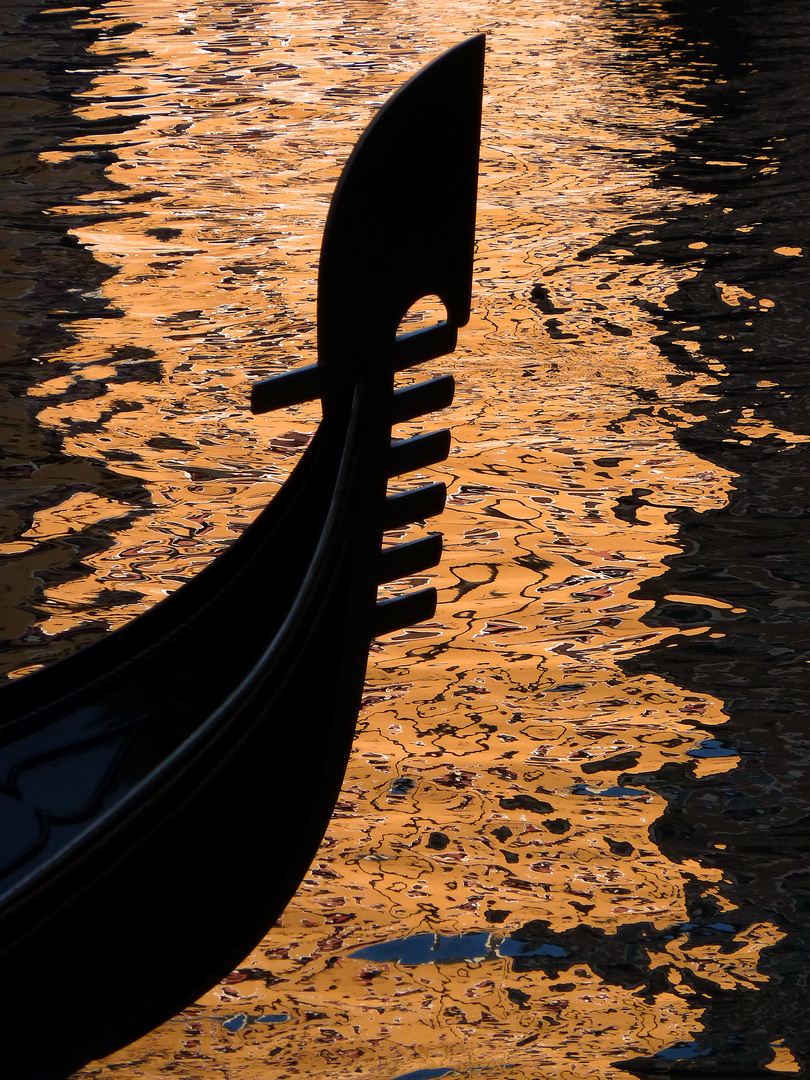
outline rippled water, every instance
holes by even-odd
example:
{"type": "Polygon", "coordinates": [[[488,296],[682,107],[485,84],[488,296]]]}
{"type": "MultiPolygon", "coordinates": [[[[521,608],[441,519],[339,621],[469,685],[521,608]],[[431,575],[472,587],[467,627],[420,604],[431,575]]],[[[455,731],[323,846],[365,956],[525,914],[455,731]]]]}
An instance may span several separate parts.
{"type": "Polygon", "coordinates": [[[196,573],[269,499],[318,421],[311,407],[255,420],[246,409],[251,380],[313,357],[315,264],[328,199],[343,160],[377,105],[424,61],[471,32],[489,33],[474,317],[455,355],[434,365],[457,376],[451,459],[430,473],[450,484],[437,619],[374,645],[354,758],[322,853],[280,924],[224,984],[148,1038],[79,1075],[378,1078],[460,1076],[517,1080],[796,1073],[810,1058],[809,1008],[796,988],[807,973],[808,556],[807,231],[806,22],[791,4],[658,2],[324,0],[318,4],[113,0],[63,9],[17,0],[3,8],[2,83],[11,122],[4,144],[2,415],[6,433],[2,514],[3,670],[15,678],[130,618],[196,573]]]}

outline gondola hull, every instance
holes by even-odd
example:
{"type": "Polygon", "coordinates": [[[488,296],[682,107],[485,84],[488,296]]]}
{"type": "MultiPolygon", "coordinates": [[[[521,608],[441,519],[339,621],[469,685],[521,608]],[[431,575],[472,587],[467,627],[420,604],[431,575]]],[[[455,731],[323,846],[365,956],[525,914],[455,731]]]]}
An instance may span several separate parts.
{"type": "MultiPolygon", "coordinates": [[[[484,48],[480,36],[448,52],[403,88],[372,123],[340,182],[350,193],[379,161],[398,125],[423,124],[454,129],[467,198],[457,203],[458,178],[446,170],[425,184],[426,162],[412,161],[412,182],[447,209],[423,217],[433,230],[420,248],[429,259],[431,243],[441,246],[442,273],[426,278],[448,307],[447,324],[405,338],[397,336],[398,321],[412,302],[417,273],[366,327],[333,327],[319,342],[319,368],[256,387],[255,411],[318,392],[325,415],[309,448],[269,507],[222,556],[156,608],[95,645],[0,691],[0,979],[7,991],[0,1017],[0,1061],[13,1080],[63,1080],[78,1068],[125,1045],[187,1006],[237,965],[277,919],[307,871],[328,824],[347,764],[360,700],[371,638],[431,615],[436,603],[433,589],[378,603],[377,584],[434,566],[440,549],[437,535],[381,552],[383,532],[440,512],[444,486],[427,485],[400,496],[387,494],[389,477],[440,460],[448,453],[447,433],[421,440],[391,441],[392,424],[448,404],[453,384],[448,377],[394,392],[394,371],[448,351],[467,316],[475,206],[468,173],[476,161],[484,48]],[[329,336],[339,331],[356,337],[351,366],[329,336]],[[454,90],[425,117],[424,110],[443,84],[454,90]]],[[[358,243],[338,187],[322,256],[321,285],[339,271],[340,257],[357,267],[358,243]]],[[[367,235],[366,265],[378,268],[392,237],[367,235]]],[[[392,211],[394,236],[412,221],[418,202],[392,211]]],[[[402,167],[394,162],[390,188],[403,184],[402,167]]]]}
{"type": "Polygon", "coordinates": [[[34,1044],[22,1038],[18,1015],[10,1027],[7,1007],[1,1021],[4,1066],[17,1078],[59,1078],[143,1034],[193,1000],[236,965],[276,920],[311,863],[335,802],[351,744],[368,646],[368,628],[351,613],[374,606],[356,594],[355,553],[344,518],[353,508],[348,498],[337,509],[328,561],[320,578],[308,579],[292,633],[286,634],[271,671],[260,671],[208,720],[212,732],[182,745],[97,826],[94,838],[82,833],[80,859],[67,850],[49,874],[21,889],[17,910],[6,909],[4,929],[15,941],[2,955],[2,978],[26,1012],[43,992],[43,964],[47,964],[47,997],[59,1005],[48,1009],[45,1035],[34,1044]],[[301,669],[317,673],[317,678],[301,679],[301,669]]]}

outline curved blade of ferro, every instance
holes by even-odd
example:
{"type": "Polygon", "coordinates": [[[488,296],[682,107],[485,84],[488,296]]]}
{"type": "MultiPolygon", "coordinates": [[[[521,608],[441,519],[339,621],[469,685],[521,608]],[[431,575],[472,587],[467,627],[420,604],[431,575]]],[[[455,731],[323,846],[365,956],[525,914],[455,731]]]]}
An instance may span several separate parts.
{"type": "Polygon", "coordinates": [[[322,396],[325,416],[336,406],[345,408],[359,379],[391,376],[391,372],[448,353],[455,347],[456,331],[469,319],[471,294],[485,39],[481,33],[446,51],[402,86],[377,113],[350,154],[333,195],[323,237],[318,278],[318,363],[254,385],[253,412],[260,412],[322,396]],[[431,331],[396,337],[402,317],[417,300],[437,294],[446,309],[447,320],[431,331]]]}

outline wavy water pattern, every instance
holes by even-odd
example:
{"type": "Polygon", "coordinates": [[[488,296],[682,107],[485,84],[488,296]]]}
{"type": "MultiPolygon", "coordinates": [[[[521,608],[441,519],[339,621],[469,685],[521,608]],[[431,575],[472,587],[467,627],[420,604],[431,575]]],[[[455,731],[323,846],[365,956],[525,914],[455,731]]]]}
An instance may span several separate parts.
{"type": "MultiPolygon", "coordinates": [[[[414,1080],[471,1075],[486,1080],[614,1080],[623,1075],[795,1073],[806,1050],[781,990],[798,937],[735,823],[756,820],[769,786],[803,761],[797,719],[790,756],[754,737],[733,726],[734,694],[753,701],[756,672],[794,646],[804,578],[799,576],[800,469],[808,433],[798,422],[803,380],[795,357],[803,244],[776,123],[761,110],[757,139],[733,120],[741,92],[775,85],[776,37],[756,56],[757,12],[717,22],[689,3],[366,0],[239,0],[113,0],[66,8],[13,0],[3,50],[13,127],[5,143],[4,379],[3,672],[15,678],[131,618],[195,573],[253,518],[288,472],[319,419],[313,406],[255,419],[246,409],[251,380],[314,358],[315,264],[329,196],[351,144],[388,94],[436,52],[483,29],[488,45],[474,315],[456,354],[433,365],[456,376],[451,458],[424,476],[448,481],[444,561],[430,578],[441,596],[436,619],[374,644],[356,745],[336,813],[317,861],[279,925],[222,985],[141,1042],[78,1074],[83,1077],[315,1077],[414,1080]],[[743,183],[755,173],[784,199],[763,230],[763,206],[743,183]],[[785,506],[776,460],[791,459],[792,509],[785,506]],[[726,574],[724,559],[744,534],[743,570],[726,574]],[[768,258],[734,262],[762,234],[768,258]],[[770,615],[752,617],[752,597],[767,594],[770,615]],[[744,485],[748,472],[775,503],[744,485]],[[753,891],[742,904],[740,867],[753,891]]],[[[796,781],[790,813],[778,818],[787,875],[803,843],[796,781]]],[[[787,695],[797,718],[803,695],[799,652],[791,652],[787,695]]],[[[775,685],[759,705],[788,710],[775,685]]]]}

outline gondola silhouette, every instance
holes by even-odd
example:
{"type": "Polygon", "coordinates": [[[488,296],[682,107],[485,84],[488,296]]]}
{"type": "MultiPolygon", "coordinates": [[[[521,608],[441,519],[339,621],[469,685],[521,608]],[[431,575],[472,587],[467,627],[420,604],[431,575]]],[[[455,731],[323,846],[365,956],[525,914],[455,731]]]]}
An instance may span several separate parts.
{"type": "Polygon", "coordinates": [[[89,1061],[120,1048],[181,1010],[226,974],[254,947],[284,908],[310,865],[334,807],[351,745],[371,638],[432,616],[437,598],[431,588],[378,602],[377,585],[435,566],[442,546],[439,534],[381,549],[382,533],[441,512],[445,486],[434,483],[389,496],[388,479],[446,458],[449,432],[392,441],[391,427],[451,403],[454,383],[449,376],[394,390],[394,373],[453,350],[457,329],[469,318],[484,42],[479,35],[446,52],[398,90],[367,127],[344,168],[329,210],[319,266],[318,363],[256,384],[252,406],[256,413],[321,396],[323,416],[313,440],[277,496],[236,542],[194,579],[132,623],[80,652],[2,689],[0,700],[0,1061],[9,1080],[61,1080],[89,1061]],[[427,294],[442,299],[447,321],[409,334],[397,334],[404,313],[427,294]]]}

